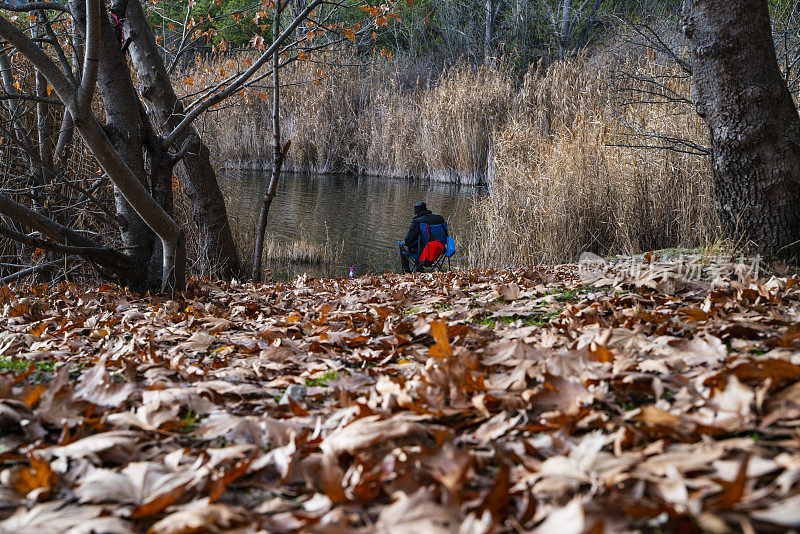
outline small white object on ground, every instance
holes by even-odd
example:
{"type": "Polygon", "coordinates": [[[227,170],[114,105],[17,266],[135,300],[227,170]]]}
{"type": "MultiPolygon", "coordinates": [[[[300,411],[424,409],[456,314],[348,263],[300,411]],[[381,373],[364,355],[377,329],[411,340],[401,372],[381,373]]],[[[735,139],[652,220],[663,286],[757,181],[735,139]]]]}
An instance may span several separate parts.
{"type": "Polygon", "coordinates": [[[306,395],[306,386],[304,385],[292,384],[287,387],[284,394],[280,400],[279,405],[289,405],[289,397],[296,401],[302,401],[306,395]]]}

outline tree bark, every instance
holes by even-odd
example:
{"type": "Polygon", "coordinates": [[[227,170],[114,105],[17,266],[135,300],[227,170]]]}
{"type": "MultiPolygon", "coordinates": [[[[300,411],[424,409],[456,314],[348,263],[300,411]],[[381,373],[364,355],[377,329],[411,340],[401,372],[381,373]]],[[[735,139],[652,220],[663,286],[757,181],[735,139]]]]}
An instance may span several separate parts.
{"type": "Polygon", "coordinates": [[[74,124],[71,113],[66,109],[63,114],[57,143],[53,155],[53,163],[62,166],[66,166],[68,156],[67,149],[72,142],[74,129],[74,124]]]}
{"type": "Polygon", "coordinates": [[[558,33],[559,51],[561,59],[565,58],[569,48],[569,43],[573,21],[572,8],[572,0],[562,0],[562,12],[560,24],[560,28],[558,28],[558,33]]]}
{"type": "Polygon", "coordinates": [[[99,33],[102,19],[99,0],[87,0],[87,11],[93,15],[88,21],[83,73],[80,87],[76,87],[60,70],[50,57],[26,35],[0,14],[0,37],[6,40],[30,61],[32,65],[44,75],[58,97],[72,114],[77,131],[102,168],[135,210],[158,236],[165,250],[162,277],[162,290],[175,288],[181,289],[185,286],[184,266],[171,263],[169,259],[180,258],[182,231],[172,218],[152,197],[135,174],[116,151],[104,130],[90,109],[91,97],[97,77],[100,47],[99,33]]]}
{"type": "MultiPolygon", "coordinates": [[[[4,49],[0,48],[0,81],[2,81],[4,91],[12,97],[17,94],[13,85],[14,83],[13,73],[10,61],[4,49]]],[[[10,98],[4,101],[7,108],[12,122],[12,131],[23,130],[19,123],[19,118],[18,111],[20,104],[16,98],[10,98]]]]}
{"type": "Polygon", "coordinates": [[[797,259],[800,239],[800,118],[779,69],[772,39],[767,0],[684,0],[681,19],[683,30],[691,43],[693,94],[697,111],[709,127],[712,149],[713,171],[717,208],[727,233],[735,239],[743,238],[756,245],[762,254],[797,259]]]}
{"type": "MultiPolygon", "coordinates": [[[[28,144],[28,138],[21,120],[20,101],[15,98],[10,98],[4,101],[7,108],[10,119],[10,132],[19,141],[28,144]]],[[[4,49],[0,48],[0,81],[5,92],[12,97],[18,95],[14,85],[14,81],[12,67],[9,58],[4,49]]],[[[26,150],[25,152],[29,169],[34,169],[34,163],[26,150]]]]}
{"type": "MultiPolygon", "coordinates": [[[[120,49],[104,5],[101,5],[99,65],[97,71],[97,85],[104,105],[106,118],[104,129],[116,152],[142,184],[148,189],[144,167],[142,131],[138,105],[138,97],[128,70],[127,63],[120,49]]],[[[121,238],[127,252],[134,262],[142,266],[136,279],[128,281],[136,290],[158,289],[162,281],[161,265],[154,271],[148,268],[154,252],[154,233],[134,209],[119,189],[115,186],[114,195],[118,219],[121,223],[121,238]]],[[[70,5],[75,23],[81,35],[86,36],[85,3],[79,0],[71,0],[70,5]]]]}
{"type": "Polygon", "coordinates": [[[484,61],[487,66],[492,62],[492,43],[494,38],[494,34],[495,0],[486,0],[485,5],[485,34],[484,57],[484,61]]]}
{"type": "MultiPolygon", "coordinates": [[[[225,203],[209,158],[209,151],[192,126],[175,142],[178,147],[190,142],[189,148],[179,164],[185,190],[191,204],[193,221],[200,233],[200,244],[207,256],[207,267],[217,268],[213,274],[224,277],[238,276],[238,258],[227,214],[225,203]]],[[[185,114],[183,105],[174,92],[169,76],[151,32],[139,0],[129,0],[126,12],[126,29],[132,38],[129,48],[131,59],[136,70],[141,94],[147,105],[156,128],[162,136],[172,131],[182,120],[185,114]]]]}
{"type": "MultiPolygon", "coordinates": [[[[51,117],[49,104],[42,100],[39,100],[36,105],[38,142],[39,150],[39,157],[42,164],[40,168],[40,176],[43,183],[49,183],[54,177],[50,175],[49,169],[53,161],[53,153],[54,149],[53,136],[53,122],[51,117]]],[[[37,96],[43,99],[48,97],[48,84],[43,74],[37,71],[35,78],[35,88],[37,96]]],[[[40,21],[37,29],[38,37],[43,38],[47,35],[43,27],[46,22],[40,21]]]]}
{"type": "MultiPolygon", "coordinates": [[[[62,118],[61,126],[58,138],[54,152],[54,162],[65,167],[68,159],[67,148],[71,145],[74,135],[74,121],[69,109],[65,109],[62,118]]],[[[75,67],[72,77],[75,83],[80,83],[81,70],[80,69],[80,59],[83,54],[83,50],[81,46],[77,28],[73,25],[71,36],[71,40],[73,52],[72,56],[75,67]]]]}

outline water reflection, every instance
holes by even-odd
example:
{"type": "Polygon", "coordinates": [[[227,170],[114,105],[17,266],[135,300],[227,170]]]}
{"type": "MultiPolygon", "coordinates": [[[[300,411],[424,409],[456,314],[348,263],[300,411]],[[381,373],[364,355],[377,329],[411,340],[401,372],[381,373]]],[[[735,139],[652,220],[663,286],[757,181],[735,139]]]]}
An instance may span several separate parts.
{"type": "MultiPolygon", "coordinates": [[[[403,239],[413,212],[413,204],[425,200],[430,210],[443,214],[457,245],[457,257],[463,256],[466,240],[471,230],[471,204],[484,190],[475,187],[409,180],[333,175],[284,174],[270,211],[267,232],[278,239],[288,241],[304,239],[311,242],[328,243],[341,249],[340,261],[335,265],[268,264],[276,278],[284,278],[306,273],[316,276],[346,277],[351,266],[357,275],[400,269],[394,241],[403,239]]],[[[245,264],[252,265],[252,249],[260,204],[269,180],[269,171],[228,170],[220,179],[226,197],[235,239],[245,264]]]]}

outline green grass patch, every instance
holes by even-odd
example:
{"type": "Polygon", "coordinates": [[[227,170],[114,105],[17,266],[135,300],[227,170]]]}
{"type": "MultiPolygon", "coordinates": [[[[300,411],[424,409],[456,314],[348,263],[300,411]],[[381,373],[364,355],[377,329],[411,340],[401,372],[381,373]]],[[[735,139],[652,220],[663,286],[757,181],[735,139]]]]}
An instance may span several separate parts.
{"type": "MultiPolygon", "coordinates": [[[[0,373],[5,372],[12,372],[16,374],[26,373],[32,363],[34,367],[34,372],[25,379],[30,383],[49,382],[52,378],[57,369],[67,364],[70,368],[69,379],[74,380],[78,379],[83,371],[91,367],[91,363],[86,362],[74,363],[66,363],[55,359],[32,362],[28,360],[4,356],[0,356],[0,373]]],[[[123,382],[125,377],[114,375],[114,379],[123,382]]]]}
{"type": "Polygon", "coordinates": [[[184,432],[188,433],[192,432],[197,429],[202,418],[202,416],[191,409],[188,409],[183,419],[181,424],[184,432]]]}
{"type": "Polygon", "coordinates": [[[407,309],[402,312],[404,316],[416,315],[422,312],[441,311],[448,311],[453,309],[453,305],[447,302],[442,302],[432,305],[430,304],[413,306],[407,309]]]}
{"type": "Polygon", "coordinates": [[[34,363],[38,371],[50,373],[55,372],[58,361],[54,360],[48,361],[41,361],[34,363]]]}
{"type": "Polygon", "coordinates": [[[553,318],[557,317],[561,314],[561,310],[555,310],[543,314],[529,315],[523,316],[515,314],[510,316],[501,317],[497,318],[486,315],[477,320],[477,324],[494,328],[500,320],[508,325],[515,321],[521,321],[523,326],[543,326],[548,324],[553,318]]]}
{"type": "Polygon", "coordinates": [[[0,372],[7,372],[12,371],[15,373],[19,373],[23,372],[27,370],[30,364],[27,360],[15,359],[5,356],[1,356],[0,359],[0,372]]]}
{"type": "Polygon", "coordinates": [[[31,362],[27,360],[9,357],[7,356],[0,356],[0,372],[13,372],[17,374],[27,371],[32,362],[35,366],[38,372],[50,373],[55,372],[58,361],[54,360],[31,362]]]}
{"type": "Polygon", "coordinates": [[[554,300],[558,302],[566,302],[576,300],[579,295],[586,289],[582,287],[571,289],[565,289],[554,295],[554,300]]]}
{"type": "Polygon", "coordinates": [[[418,314],[422,309],[424,307],[420,306],[413,306],[403,312],[404,315],[407,316],[418,314]]]}
{"type": "Polygon", "coordinates": [[[322,387],[326,386],[331,381],[339,377],[338,371],[332,371],[327,371],[320,375],[314,376],[316,377],[306,379],[306,386],[317,386],[322,387]]]}

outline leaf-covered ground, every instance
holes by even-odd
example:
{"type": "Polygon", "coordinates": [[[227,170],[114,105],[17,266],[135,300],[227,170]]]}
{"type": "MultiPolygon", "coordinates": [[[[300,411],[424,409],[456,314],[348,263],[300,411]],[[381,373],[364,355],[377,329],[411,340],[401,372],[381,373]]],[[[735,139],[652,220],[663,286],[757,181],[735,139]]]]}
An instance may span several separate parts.
{"type": "Polygon", "coordinates": [[[800,526],[800,285],[795,278],[740,279],[732,275],[712,283],[683,279],[672,266],[586,282],[572,265],[513,272],[463,272],[435,275],[366,277],[348,281],[305,279],[276,286],[197,282],[182,297],[138,297],[113,286],[87,290],[68,286],[0,289],[0,533],[375,532],[409,533],[770,532],[800,526]]]}

